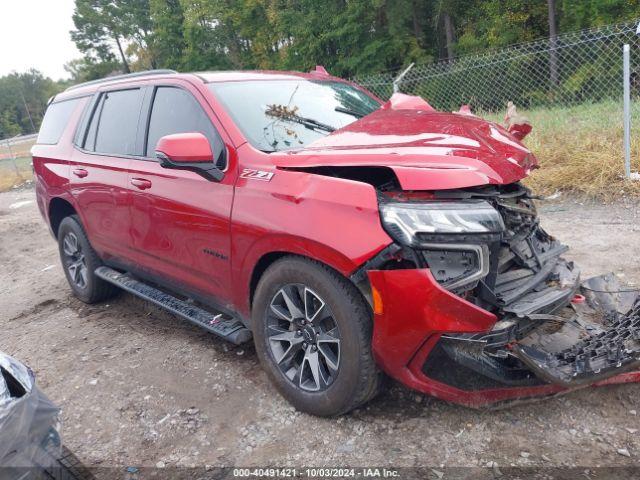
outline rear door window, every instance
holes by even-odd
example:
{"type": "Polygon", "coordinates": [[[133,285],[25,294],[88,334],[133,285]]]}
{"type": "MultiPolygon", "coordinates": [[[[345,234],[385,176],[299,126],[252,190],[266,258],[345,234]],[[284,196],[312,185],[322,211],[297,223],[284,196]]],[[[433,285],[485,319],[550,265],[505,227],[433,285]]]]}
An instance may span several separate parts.
{"type": "Polygon", "coordinates": [[[61,137],[64,130],[67,125],[72,114],[80,99],[75,99],[57,102],[50,104],[45,114],[37,139],[37,144],[57,144],[61,137]]]}
{"type": "Polygon", "coordinates": [[[111,91],[103,93],[96,107],[88,130],[84,148],[89,151],[110,155],[136,155],[136,145],[137,129],[142,99],[142,93],[140,89],[127,89],[129,90],[111,91]]]}
{"type": "Polygon", "coordinates": [[[215,160],[221,158],[223,144],[210,120],[197,100],[187,91],[174,87],[158,87],[155,94],[150,118],[146,148],[146,156],[153,156],[158,140],[162,137],[170,134],[200,132],[210,141],[215,160]]]}

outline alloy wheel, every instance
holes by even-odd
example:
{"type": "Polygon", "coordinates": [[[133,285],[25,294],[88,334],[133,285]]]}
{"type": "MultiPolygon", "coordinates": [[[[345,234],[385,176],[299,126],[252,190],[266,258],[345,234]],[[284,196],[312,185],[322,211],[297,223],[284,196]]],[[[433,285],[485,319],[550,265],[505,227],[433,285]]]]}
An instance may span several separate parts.
{"type": "Polygon", "coordinates": [[[295,385],[306,391],[315,392],[326,390],[337,377],[340,364],[340,333],[331,309],[318,294],[303,284],[287,284],[275,293],[267,309],[267,340],[272,357],[282,374],[295,385]]]}
{"type": "Polygon", "coordinates": [[[86,263],[84,254],[80,243],[76,235],[72,232],[68,232],[63,239],[63,243],[64,263],[69,274],[71,281],[79,288],[83,289],[87,286],[88,270],[86,263]]]}

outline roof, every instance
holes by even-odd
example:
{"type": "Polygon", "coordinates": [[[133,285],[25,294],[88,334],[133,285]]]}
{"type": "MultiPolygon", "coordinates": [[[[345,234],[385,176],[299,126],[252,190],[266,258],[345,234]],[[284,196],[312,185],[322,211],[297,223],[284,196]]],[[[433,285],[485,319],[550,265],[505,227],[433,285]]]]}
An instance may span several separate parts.
{"type": "Polygon", "coordinates": [[[247,70],[243,71],[221,71],[199,72],[195,74],[206,82],[220,82],[243,81],[266,80],[293,80],[306,79],[313,80],[330,78],[336,80],[342,80],[319,70],[310,72],[283,71],[265,70],[256,70],[252,71],[247,70]]]}
{"type": "Polygon", "coordinates": [[[64,92],[56,96],[57,100],[82,95],[91,94],[101,86],[117,84],[125,84],[132,80],[144,80],[152,78],[187,78],[191,80],[198,79],[204,83],[217,82],[249,81],[262,80],[293,80],[306,79],[310,80],[329,79],[340,81],[345,81],[329,75],[323,67],[318,66],[315,70],[307,73],[288,71],[270,71],[264,70],[248,71],[217,71],[190,73],[181,73],[171,70],[152,70],[114,76],[82,83],[68,87],[64,92]]]}

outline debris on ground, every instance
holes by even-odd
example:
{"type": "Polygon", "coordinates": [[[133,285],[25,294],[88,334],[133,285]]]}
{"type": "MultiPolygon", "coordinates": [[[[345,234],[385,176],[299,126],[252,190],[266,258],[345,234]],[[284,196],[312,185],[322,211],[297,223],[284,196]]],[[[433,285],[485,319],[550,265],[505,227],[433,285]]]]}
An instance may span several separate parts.
{"type": "MultiPolygon", "coordinates": [[[[11,210],[9,204],[35,199],[32,188],[0,193],[0,265],[0,284],[5,289],[0,297],[0,349],[23,360],[35,370],[40,386],[61,409],[64,440],[85,465],[142,466],[208,466],[233,465],[333,466],[357,460],[357,464],[396,467],[426,466],[433,479],[450,467],[490,467],[492,476],[506,475],[509,466],[634,466],[640,446],[640,434],[635,431],[640,401],[640,383],[579,390],[563,396],[496,410],[476,410],[450,405],[432,397],[423,396],[391,382],[386,391],[368,405],[340,418],[316,418],[297,412],[275,390],[260,367],[253,347],[247,343],[240,349],[124,293],[103,305],[86,306],[72,297],[60,268],[41,274],[43,266],[58,265],[57,246],[42,221],[35,203],[11,210]],[[283,444],[283,439],[295,438],[295,446],[283,444]]],[[[640,258],[640,207],[637,202],[602,204],[570,202],[565,195],[551,203],[540,206],[542,226],[572,247],[567,257],[581,266],[584,279],[608,271],[625,274],[625,282],[640,284],[640,263],[628,260],[640,258]]]]}

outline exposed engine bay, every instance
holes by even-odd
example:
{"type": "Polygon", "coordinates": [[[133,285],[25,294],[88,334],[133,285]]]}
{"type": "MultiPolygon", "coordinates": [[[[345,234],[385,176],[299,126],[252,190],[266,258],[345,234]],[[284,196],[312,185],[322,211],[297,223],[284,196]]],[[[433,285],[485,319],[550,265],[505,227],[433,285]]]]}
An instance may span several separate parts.
{"type": "Polygon", "coordinates": [[[474,334],[444,334],[423,365],[423,373],[433,379],[464,390],[537,385],[547,382],[569,388],[585,385],[640,367],[640,301],[637,289],[622,285],[612,273],[581,282],[579,269],[561,256],[568,248],[542,229],[531,192],[518,182],[503,186],[489,186],[431,192],[428,196],[403,192],[380,192],[381,216],[386,229],[396,242],[365,265],[364,269],[430,268],[431,275],[447,290],[496,315],[498,320],[490,332],[474,334]]]}

